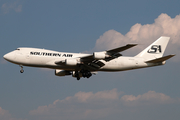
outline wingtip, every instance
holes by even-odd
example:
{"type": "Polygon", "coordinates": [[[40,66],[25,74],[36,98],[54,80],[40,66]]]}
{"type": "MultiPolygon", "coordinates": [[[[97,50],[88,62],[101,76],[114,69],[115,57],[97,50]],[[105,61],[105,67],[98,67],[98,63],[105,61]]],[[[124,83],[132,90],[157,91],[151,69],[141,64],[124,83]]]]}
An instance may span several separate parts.
{"type": "Polygon", "coordinates": [[[136,46],[139,44],[127,44],[127,46],[133,46],[131,47],[136,46]]]}
{"type": "Polygon", "coordinates": [[[170,54],[172,55],[168,55],[172,57],[176,56],[176,54],[170,54]]]}

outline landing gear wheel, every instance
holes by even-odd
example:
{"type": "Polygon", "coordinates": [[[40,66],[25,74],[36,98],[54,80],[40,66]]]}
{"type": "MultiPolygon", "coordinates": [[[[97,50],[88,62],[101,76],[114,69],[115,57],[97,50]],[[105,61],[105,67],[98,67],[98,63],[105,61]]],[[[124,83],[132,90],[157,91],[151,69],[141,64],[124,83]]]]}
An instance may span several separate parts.
{"type": "Polygon", "coordinates": [[[78,79],[76,80],[80,80],[80,77],[78,71],[75,71],[75,77],[78,79]]]}
{"type": "Polygon", "coordinates": [[[81,72],[83,77],[86,78],[84,77],[89,78],[93,75],[92,74],[90,71],[82,69],[80,72],[81,72]]]}
{"type": "Polygon", "coordinates": [[[23,73],[24,72],[23,67],[24,66],[20,65],[21,68],[20,73],[23,73]]]}
{"type": "Polygon", "coordinates": [[[77,80],[80,80],[80,77],[77,77],[77,80]]]}
{"type": "Polygon", "coordinates": [[[22,69],[21,68],[20,73],[23,73],[25,71],[22,69]]]}

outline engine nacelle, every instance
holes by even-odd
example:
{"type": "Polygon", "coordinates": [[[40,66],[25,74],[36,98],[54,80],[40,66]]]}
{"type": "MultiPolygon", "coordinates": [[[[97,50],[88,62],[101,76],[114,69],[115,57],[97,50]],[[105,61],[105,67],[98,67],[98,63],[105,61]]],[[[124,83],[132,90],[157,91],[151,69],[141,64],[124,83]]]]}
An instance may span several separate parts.
{"type": "Polygon", "coordinates": [[[55,71],[55,75],[58,76],[62,76],[71,75],[71,72],[70,71],[60,70],[56,69],[55,71]]]}
{"type": "Polygon", "coordinates": [[[101,60],[101,59],[105,59],[106,57],[106,52],[94,52],[93,55],[94,59],[101,60]]]}
{"type": "Polygon", "coordinates": [[[70,66],[74,66],[78,64],[78,60],[76,59],[66,59],[65,62],[65,64],[70,66]]]}

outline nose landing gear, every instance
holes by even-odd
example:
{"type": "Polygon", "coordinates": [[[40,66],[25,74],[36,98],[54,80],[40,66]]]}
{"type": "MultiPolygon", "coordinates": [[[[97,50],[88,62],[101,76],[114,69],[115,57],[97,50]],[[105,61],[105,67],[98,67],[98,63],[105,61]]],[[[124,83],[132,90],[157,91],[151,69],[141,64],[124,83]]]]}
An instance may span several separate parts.
{"type": "Polygon", "coordinates": [[[23,67],[24,66],[20,65],[21,68],[20,73],[23,73],[24,72],[23,67]]]}

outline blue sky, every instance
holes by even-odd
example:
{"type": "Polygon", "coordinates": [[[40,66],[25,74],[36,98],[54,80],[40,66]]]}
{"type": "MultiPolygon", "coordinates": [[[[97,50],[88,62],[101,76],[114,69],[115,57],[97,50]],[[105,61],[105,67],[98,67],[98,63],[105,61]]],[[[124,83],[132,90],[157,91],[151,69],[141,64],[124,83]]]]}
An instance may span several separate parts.
{"type": "Polygon", "coordinates": [[[135,120],[143,119],[150,120],[167,120],[171,119],[176,120],[180,120],[180,86],[179,88],[180,80],[179,70],[180,68],[180,59],[179,55],[180,51],[180,0],[154,0],[150,1],[138,0],[126,0],[121,1],[117,0],[93,0],[89,1],[83,0],[68,0],[64,1],[58,0],[49,1],[39,0],[33,0],[29,1],[25,0],[0,0],[0,16],[1,20],[0,25],[0,56],[0,71],[1,75],[0,84],[0,120],[62,120],[66,119],[95,120],[107,120],[112,119],[117,120],[121,119],[128,120],[134,119],[135,120]],[[143,49],[162,35],[170,36],[171,40],[164,54],[176,54],[175,57],[167,61],[166,65],[158,67],[121,72],[109,73],[100,72],[89,79],[82,79],[78,81],[70,76],[68,77],[58,77],[54,75],[54,70],[26,67],[24,67],[25,73],[19,74],[20,66],[7,62],[3,59],[3,55],[19,47],[32,47],[43,48],[60,51],[71,52],[88,52],[105,50],[130,43],[138,43],[138,46],[122,53],[124,55],[136,55],[143,49]]]}

